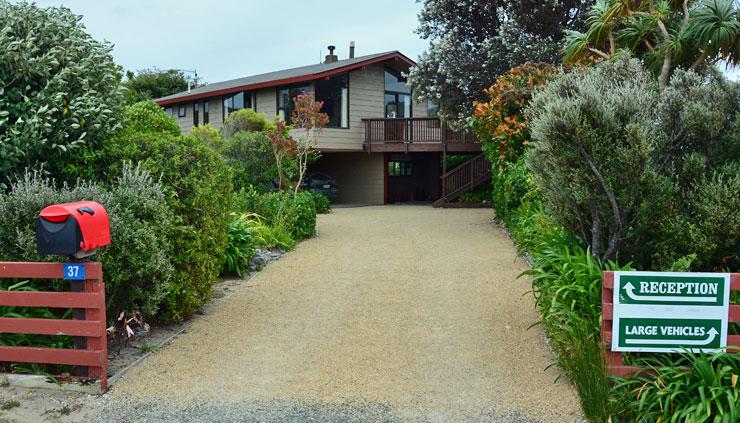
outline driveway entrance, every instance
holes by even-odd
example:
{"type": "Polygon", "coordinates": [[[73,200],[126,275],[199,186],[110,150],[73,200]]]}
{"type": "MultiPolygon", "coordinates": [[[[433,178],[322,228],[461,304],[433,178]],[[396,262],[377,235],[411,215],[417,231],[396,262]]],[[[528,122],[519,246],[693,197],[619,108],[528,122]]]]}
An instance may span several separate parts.
{"type": "Polygon", "coordinates": [[[196,321],[186,333],[127,374],[102,400],[94,415],[101,413],[113,422],[125,416],[132,421],[342,421],[444,421],[567,422],[576,420],[580,410],[575,392],[567,382],[553,383],[557,371],[544,369],[552,359],[541,328],[526,329],[538,319],[527,279],[515,279],[525,268],[504,232],[491,222],[491,210],[437,209],[426,206],[382,206],[338,209],[319,218],[318,234],[240,286],[237,292],[196,321]]]}

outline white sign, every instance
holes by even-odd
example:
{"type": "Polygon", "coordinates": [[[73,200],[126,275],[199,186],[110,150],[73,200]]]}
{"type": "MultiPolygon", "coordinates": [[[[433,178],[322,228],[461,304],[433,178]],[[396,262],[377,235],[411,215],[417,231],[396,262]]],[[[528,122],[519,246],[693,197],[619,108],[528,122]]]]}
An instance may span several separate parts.
{"type": "Polygon", "coordinates": [[[631,272],[614,272],[612,339],[612,351],[623,352],[646,352],[719,351],[727,347],[727,336],[730,284],[730,275],[726,273],[631,272]]]}

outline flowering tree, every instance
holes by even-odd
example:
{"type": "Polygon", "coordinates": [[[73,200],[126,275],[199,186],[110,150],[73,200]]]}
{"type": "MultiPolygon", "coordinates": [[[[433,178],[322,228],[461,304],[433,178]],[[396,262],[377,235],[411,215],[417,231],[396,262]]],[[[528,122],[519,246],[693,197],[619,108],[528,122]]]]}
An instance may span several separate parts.
{"type": "Polygon", "coordinates": [[[296,131],[297,135],[295,142],[295,157],[297,161],[298,173],[298,179],[294,189],[294,194],[297,194],[306,172],[309,159],[315,151],[316,137],[328,123],[329,119],[328,115],[320,111],[323,106],[323,102],[315,100],[313,94],[300,94],[294,98],[295,109],[292,114],[292,122],[296,131]]]}
{"type": "Polygon", "coordinates": [[[553,67],[545,64],[526,64],[513,68],[507,73],[498,78],[494,85],[484,91],[490,100],[486,102],[475,102],[472,124],[477,135],[482,142],[492,163],[497,164],[503,171],[507,164],[516,162],[529,141],[529,123],[523,112],[529,101],[535,88],[544,84],[554,73],[553,67]]]}
{"type": "Polygon", "coordinates": [[[276,164],[278,175],[278,189],[282,190],[282,185],[284,178],[284,159],[287,157],[292,157],[296,151],[296,142],[289,134],[289,128],[284,121],[277,119],[276,118],[275,127],[266,131],[267,136],[270,137],[272,149],[276,164]]]}

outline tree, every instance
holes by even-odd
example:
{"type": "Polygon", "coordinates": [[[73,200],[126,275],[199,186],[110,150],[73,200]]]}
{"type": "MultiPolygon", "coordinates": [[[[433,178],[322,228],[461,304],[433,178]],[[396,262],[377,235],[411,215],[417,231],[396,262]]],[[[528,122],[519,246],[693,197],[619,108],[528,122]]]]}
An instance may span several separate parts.
{"type": "Polygon", "coordinates": [[[554,220],[589,246],[592,254],[602,260],[617,258],[622,262],[632,261],[638,268],[669,269],[672,264],[694,253],[695,271],[737,267],[740,226],[736,225],[740,180],[737,176],[740,163],[740,84],[729,82],[713,72],[701,76],[692,71],[676,70],[666,88],[661,90],[640,60],[623,57],[617,60],[603,61],[590,68],[578,67],[555,78],[534,94],[526,112],[530,120],[532,141],[527,160],[545,207],[554,220]]]}
{"type": "Polygon", "coordinates": [[[266,135],[270,138],[274,159],[275,157],[276,168],[278,175],[278,189],[282,190],[284,178],[285,161],[295,155],[296,143],[290,134],[290,129],[285,122],[276,118],[275,127],[266,131],[266,135]]]}
{"type": "Polygon", "coordinates": [[[188,82],[190,82],[192,88],[199,86],[200,79],[187,77],[183,71],[175,69],[162,70],[155,68],[139,70],[135,73],[132,71],[126,71],[126,79],[123,84],[126,89],[126,100],[127,104],[132,104],[140,101],[154,99],[185,91],[188,89],[188,82]]]}
{"type": "Polygon", "coordinates": [[[24,168],[41,169],[55,178],[61,173],[61,168],[85,146],[92,147],[111,135],[119,126],[123,105],[119,71],[112,58],[110,44],[95,41],[86,31],[79,18],[66,8],[40,8],[34,4],[24,2],[15,4],[0,0],[0,187],[24,172],[24,168]]]}
{"type": "Polygon", "coordinates": [[[585,32],[567,31],[565,61],[572,62],[594,59],[610,59],[624,50],[630,51],[633,56],[641,58],[658,78],[660,88],[666,88],[673,69],[680,68],[696,70],[723,59],[733,64],[740,63],[740,25],[739,12],[734,0],[705,0],[698,2],[686,0],[669,2],[614,0],[598,0],[588,13],[587,28],[585,32]]]}
{"type": "Polygon", "coordinates": [[[583,17],[589,4],[583,0],[567,0],[549,3],[531,0],[425,0],[423,9],[419,15],[420,26],[416,31],[421,37],[430,41],[429,49],[418,59],[418,65],[410,71],[409,82],[414,88],[414,97],[419,100],[431,99],[440,106],[440,116],[451,121],[463,121],[471,115],[473,102],[485,100],[484,89],[489,87],[499,76],[511,68],[526,62],[558,62],[558,45],[563,36],[562,29],[578,29],[582,27],[583,17]]]}
{"type": "Polygon", "coordinates": [[[298,179],[294,188],[294,194],[297,195],[306,172],[309,161],[315,151],[316,137],[328,123],[329,119],[328,115],[320,111],[323,106],[323,102],[315,100],[313,94],[300,94],[294,98],[295,109],[292,114],[292,121],[297,134],[295,145],[295,156],[297,161],[298,173],[298,179]]]}

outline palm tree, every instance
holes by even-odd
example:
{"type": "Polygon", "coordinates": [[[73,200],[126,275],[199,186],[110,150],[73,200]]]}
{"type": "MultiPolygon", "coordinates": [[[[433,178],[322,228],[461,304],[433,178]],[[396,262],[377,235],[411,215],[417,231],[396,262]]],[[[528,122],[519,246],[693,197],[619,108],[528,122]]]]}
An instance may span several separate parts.
{"type": "Polygon", "coordinates": [[[566,31],[565,62],[575,62],[595,57],[608,60],[618,54],[620,50],[628,50],[633,56],[641,57],[657,76],[661,88],[666,86],[672,70],[677,67],[689,67],[696,70],[705,65],[723,59],[733,64],[740,62],[740,10],[737,5],[737,0],[704,0],[697,2],[690,0],[598,0],[589,12],[586,32],[566,31]]]}

